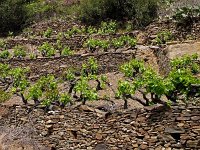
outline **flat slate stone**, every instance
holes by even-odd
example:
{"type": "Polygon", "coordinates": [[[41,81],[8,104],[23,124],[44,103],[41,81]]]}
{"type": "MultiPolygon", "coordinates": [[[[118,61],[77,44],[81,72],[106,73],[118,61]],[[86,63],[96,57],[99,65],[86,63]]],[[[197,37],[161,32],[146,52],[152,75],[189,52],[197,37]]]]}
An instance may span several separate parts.
{"type": "Polygon", "coordinates": [[[167,127],[166,129],[165,127],[165,133],[169,133],[172,134],[176,133],[181,134],[185,133],[185,130],[179,127],[173,127],[175,128],[171,127],[167,127]]]}
{"type": "Polygon", "coordinates": [[[103,143],[99,144],[97,144],[95,148],[95,150],[108,150],[106,145],[103,143]]]}

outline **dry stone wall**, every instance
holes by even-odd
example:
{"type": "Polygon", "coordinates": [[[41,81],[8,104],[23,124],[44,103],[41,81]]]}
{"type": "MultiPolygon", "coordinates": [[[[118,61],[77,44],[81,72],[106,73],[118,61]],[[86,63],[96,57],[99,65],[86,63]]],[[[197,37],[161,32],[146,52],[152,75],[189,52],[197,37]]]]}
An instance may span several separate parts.
{"type": "Polygon", "coordinates": [[[16,59],[12,59],[7,61],[3,61],[1,62],[6,63],[14,67],[30,67],[31,76],[34,77],[32,78],[37,77],[41,75],[49,74],[61,75],[63,71],[63,70],[71,68],[80,69],[83,63],[87,61],[89,57],[93,57],[97,60],[99,67],[99,73],[104,73],[116,71],[118,70],[120,65],[134,58],[135,56],[133,52],[128,52],[130,53],[107,53],[99,54],[75,55],[64,57],[51,58],[47,58],[29,59],[20,59],[22,60],[16,59]]]}
{"type": "MultiPolygon", "coordinates": [[[[44,42],[53,43],[55,44],[56,43],[58,39],[55,37],[56,38],[51,37],[53,38],[41,38],[37,37],[39,38],[29,39],[24,39],[26,38],[18,39],[11,39],[7,40],[8,46],[8,48],[12,48],[17,45],[25,45],[29,44],[30,45],[39,46],[43,44],[44,42]]],[[[68,39],[62,39],[61,42],[63,45],[70,46],[71,48],[76,50],[78,48],[79,50],[82,46],[83,48],[83,43],[85,42],[87,37],[85,36],[75,36],[68,39]]]]}
{"type": "Polygon", "coordinates": [[[159,107],[153,111],[149,109],[137,109],[121,112],[104,113],[99,110],[85,106],[82,106],[74,109],[68,108],[61,110],[52,111],[48,113],[44,113],[44,111],[39,109],[35,109],[27,114],[27,111],[21,106],[14,107],[9,110],[10,115],[8,117],[0,120],[0,125],[8,125],[12,127],[15,126],[16,130],[20,127],[28,128],[28,127],[35,131],[32,135],[33,138],[50,149],[63,150],[75,150],[73,149],[85,150],[136,150],[196,150],[200,149],[200,107],[195,106],[175,105],[170,109],[166,111],[161,107],[159,107]]]}
{"type": "Polygon", "coordinates": [[[197,19],[198,21],[193,24],[190,29],[180,28],[177,27],[176,23],[172,20],[167,20],[159,22],[154,22],[145,28],[145,33],[144,33],[147,38],[147,43],[152,43],[152,40],[156,38],[157,34],[164,31],[170,31],[172,33],[173,37],[173,41],[181,41],[192,40],[196,40],[200,38],[200,23],[199,19],[197,19]]]}

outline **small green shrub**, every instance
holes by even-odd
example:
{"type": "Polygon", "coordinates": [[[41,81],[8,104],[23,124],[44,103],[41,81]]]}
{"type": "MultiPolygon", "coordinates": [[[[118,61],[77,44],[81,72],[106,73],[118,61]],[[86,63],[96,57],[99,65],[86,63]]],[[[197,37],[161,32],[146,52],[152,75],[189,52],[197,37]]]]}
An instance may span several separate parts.
{"type": "Polygon", "coordinates": [[[157,36],[155,40],[157,44],[164,44],[169,41],[173,39],[173,36],[171,32],[169,31],[161,31],[163,32],[159,32],[157,35],[157,36]]]}
{"type": "Polygon", "coordinates": [[[92,34],[99,32],[98,31],[95,27],[91,26],[89,26],[86,31],[87,33],[92,34]]]}
{"type": "Polygon", "coordinates": [[[118,40],[120,39],[116,38],[112,40],[112,45],[113,45],[115,49],[122,48],[125,44],[126,43],[122,40],[118,40]]]}
{"type": "Polygon", "coordinates": [[[34,53],[30,53],[30,56],[29,54],[30,59],[36,59],[37,57],[38,56],[34,53]]]}
{"type": "Polygon", "coordinates": [[[5,50],[7,46],[6,41],[2,39],[0,39],[0,49],[5,50]]]}
{"type": "Polygon", "coordinates": [[[65,34],[65,37],[68,38],[74,36],[72,35],[81,34],[84,32],[85,32],[85,28],[84,27],[80,28],[76,27],[78,26],[73,26],[72,28],[67,30],[65,34]]]}
{"type": "Polygon", "coordinates": [[[8,59],[10,55],[9,51],[7,50],[3,50],[5,51],[1,51],[0,54],[0,58],[4,59],[8,59]]]}
{"type": "Polygon", "coordinates": [[[112,44],[115,49],[121,48],[125,46],[131,46],[129,47],[134,48],[136,46],[137,42],[137,40],[136,39],[131,37],[127,35],[123,36],[122,36],[118,38],[114,38],[112,41],[112,44]]]}
{"type": "Polygon", "coordinates": [[[50,38],[52,34],[53,30],[50,28],[48,28],[45,32],[44,30],[43,37],[50,38]]]}
{"type": "Polygon", "coordinates": [[[109,41],[105,40],[96,39],[90,38],[92,39],[88,39],[84,44],[84,46],[87,46],[89,50],[89,51],[93,52],[98,48],[103,48],[105,52],[106,50],[107,52],[107,50],[110,46],[109,41]]]}
{"type": "Polygon", "coordinates": [[[0,103],[2,103],[10,99],[11,98],[11,94],[2,90],[0,90],[0,96],[1,94],[0,99],[0,103]]]}
{"type": "Polygon", "coordinates": [[[115,21],[112,21],[108,22],[101,22],[101,25],[98,31],[99,34],[106,33],[115,33],[117,30],[117,23],[115,21]]]}
{"type": "Polygon", "coordinates": [[[65,47],[62,51],[61,54],[61,56],[68,56],[73,54],[73,52],[69,47],[65,47]]]}
{"type": "Polygon", "coordinates": [[[24,47],[20,45],[18,45],[14,47],[14,57],[21,58],[22,58],[26,56],[26,51],[24,47]]]}
{"type": "Polygon", "coordinates": [[[47,42],[45,42],[40,46],[38,48],[41,53],[43,57],[48,57],[55,56],[56,51],[52,45],[47,42]]]}
{"type": "Polygon", "coordinates": [[[61,4],[60,6],[60,1],[54,1],[50,2],[50,1],[48,2],[44,0],[32,0],[32,2],[26,4],[26,7],[25,5],[27,12],[28,20],[29,22],[38,21],[44,19],[49,18],[55,13],[59,13],[59,8],[63,7],[62,6],[61,4]]]}
{"type": "Polygon", "coordinates": [[[69,103],[71,102],[71,98],[70,95],[66,94],[61,94],[59,101],[60,101],[61,105],[61,107],[63,107],[69,103]]]}

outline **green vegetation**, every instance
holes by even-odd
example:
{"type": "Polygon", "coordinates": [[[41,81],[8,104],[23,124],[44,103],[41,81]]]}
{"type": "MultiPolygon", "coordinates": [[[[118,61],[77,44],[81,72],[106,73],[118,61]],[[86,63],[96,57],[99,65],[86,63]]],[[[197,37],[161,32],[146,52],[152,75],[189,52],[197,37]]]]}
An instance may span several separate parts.
{"type": "MultiPolygon", "coordinates": [[[[157,18],[157,11],[160,7],[167,6],[173,2],[170,0],[158,1],[160,0],[142,0],[144,1],[136,0],[95,0],[97,1],[89,0],[82,0],[78,3],[68,6],[64,0],[49,1],[43,0],[4,0],[0,2],[0,12],[2,15],[0,22],[0,31],[2,35],[8,35],[9,32],[14,34],[19,31],[22,31],[24,27],[26,27],[32,23],[51,18],[56,17],[66,18],[66,16],[71,15],[70,17],[75,18],[84,22],[90,25],[96,25],[100,24],[98,29],[92,26],[80,28],[75,26],[68,30],[65,34],[66,37],[70,37],[77,34],[86,33],[92,34],[95,33],[103,34],[108,33],[115,33],[120,26],[118,25],[119,21],[130,21],[125,28],[129,31],[137,27],[141,28],[147,25],[157,18]],[[107,21],[112,20],[109,22],[107,21]]],[[[177,10],[175,15],[172,17],[180,24],[186,24],[190,22],[194,22],[195,21],[190,19],[199,16],[199,7],[192,8],[188,7],[184,7],[177,10]]],[[[52,31],[50,28],[43,32],[43,37],[51,37],[52,31]]]]}
{"type": "Polygon", "coordinates": [[[118,28],[117,27],[117,23],[115,21],[111,21],[109,22],[101,22],[101,25],[99,29],[98,28],[98,33],[101,34],[102,34],[109,33],[107,34],[112,33],[116,33],[116,32],[118,28]]]}
{"type": "Polygon", "coordinates": [[[163,31],[158,33],[156,38],[155,39],[156,43],[159,44],[167,44],[165,43],[173,39],[173,36],[171,32],[169,31],[163,31]]]}
{"type": "MultiPolygon", "coordinates": [[[[76,70],[69,69],[65,72],[62,79],[61,79],[49,74],[41,77],[32,85],[28,77],[29,72],[29,68],[12,68],[8,65],[4,64],[0,64],[0,82],[2,94],[3,96],[1,101],[3,101],[10,97],[10,93],[15,94],[21,98],[24,104],[28,104],[28,100],[33,100],[36,106],[41,104],[47,112],[51,107],[51,105],[58,105],[63,109],[68,103],[72,104],[77,101],[81,101],[83,105],[88,101],[93,100],[99,100],[98,91],[104,89],[109,84],[106,76],[98,76],[98,68],[97,61],[93,58],[89,58],[87,62],[82,64],[81,72],[77,74],[76,70]],[[68,87],[60,88],[59,83],[67,82],[68,87]],[[96,81],[96,85],[89,84],[96,81]]],[[[196,54],[191,56],[186,56],[172,60],[171,63],[171,71],[167,76],[163,77],[156,73],[152,68],[145,65],[143,61],[137,60],[135,59],[121,66],[120,69],[124,75],[125,79],[118,82],[118,86],[116,94],[116,97],[124,99],[124,109],[128,109],[128,99],[136,100],[145,106],[153,105],[158,103],[168,107],[173,102],[177,102],[177,100],[182,100],[187,103],[187,101],[200,96],[200,79],[196,75],[200,73],[200,67],[197,60],[198,58],[196,54]],[[139,92],[143,95],[143,99],[134,96],[135,92],[139,92]],[[165,96],[168,101],[162,100],[165,96]]]]}
{"type": "Polygon", "coordinates": [[[51,1],[41,0],[28,0],[31,2],[26,3],[25,7],[27,11],[28,21],[29,22],[39,21],[41,20],[48,19],[55,15],[59,16],[63,16],[69,14],[69,9],[64,3],[66,2],[62,0],[51,1]]]}
{"type": "Polygon", "coordinates": [[[97,93],[98,91],[103,89],[104,88],[107,81],[107,78],[104,76],[97,77],[98,66],[96,60],[95,60],[92,58],[90,58],[87,63],[82,64],[81,74],[77,77],[76,78],[75,74],[73,70],[68,70],[64,75],[64,79],[68,81],[70,86],[68,93],[69,94],[71,95],[74,92],[73,97],[76,97],[80,102],[81,100],[83,105],[86,104],[86,101],[95,100],[99,99],[98,98],[98,94],[97,93]],[[91,86],[89,83],[92,81],[96,81],[97,83],[97,84],[96,88],[91,86]]]}
{"type": "Polygon", "coordinates": [[[182,96],[184,101],[188,100],[192,97],[200,96],[199,83],[200,85],[200,79],[195,76],[196,74],[200,72],[200,68],[197,62],[197,54],[192,56],[185,56],[182,58],[177,58],[171,62],[171,70],[167,77],[163,77],[159,75],[151,68],[144,65],[144,62],[137,60],[133,60],[121,66],[121,70],[124,74],[127,80],[123,81],[119,81],[118,87],[118,91],[116,94],[117,97],[121,97],[124,101],[124,108],[127,109],[128,105],[127,101],[129,98],[137,101],[146,106],[158,103],[168,106],[169,102],[163,101],[162,98],[164,95],[169,101],[176,102],[182,96]],[[143,100],[137,98],[133,96],[137,90],[143,95],[143,100]],[[150,94],[150,98],[146,97],[150,94]]]}
{"type": "Polygon", "coordinates": [[[2,39],[0,39],[0,48],[1,50],[5,50],[7,46],[6,41],[2,39]]]}
{"type": "Polygon", "coordinates": [[[91,52],[95,52],[98,48],[102,48],[105,52],[106,50],[107,52],[108,48],[112,47],[116,49],[124,47],[129,47],[133,49],[134,48],[135,48],[137,41],[136,39],[131,37],[127,35],[123,35],[123,36],[118,37],[120,38],[115,38],[111,41],[106,40],[94,39],[92,38],[87,40],[84,44],[84,46],[88,47],[89,51],[91,52]]]}
{"type": "Polygon", "coordinates": [[[105,40],[93,39],[89,39],[86,41],[87,42],[83,44],[86,46],[87,46],[90,52],[95,52],[97,48],[103,48],[105,52],[106,50],[107,52],[107,50],[110,46],[109,42],[105,40]]]}
{"type": "Polygon", "coordinates": [[[81,34],[85,32],[85,27],[79,28],[77,26],[73,26],[72,28],[67,30],[65,34],[64,34],[66,38],[72,37],[72,36],[77,34],[81,34]]]}
{"type": "Polygon", "coordinates": [[[50,38],[52,34],[53,30],[50,28],[49,28],[43,33],[43,37],[50,38]]]}
{"type": "Polygon", "coordinates": [[[177,23],[177,27],[180,27],[187,28],[191,27],[194,22],[195,22],[196,18],[200,17],[200,6],[196,7],[186,7],[178,8],[175,13],[172,17],[174,18],[172,19],[175,19],[177,23]]]}
{"type": "Polygon", "coordinates": [[[61,54],[61,56],[68,56],[73,54],[73,52],[69,47],[65,47],[62,51],[61,54]]]}
{"type": "Polygon", "coordinates": [[[112,34],[116,33],[118,29],[118,25],[116,21],[110,21],[106,22],[102,21],[100,25],[101,26],[96,27],[92,26],[86,26],[88,27],[83,26],[79,27],[78,26],[74,26],[66,31],[64,34],[66,38],[69,38],[75,35],[86,34],[90,34],[88,35],[95,34],[101,34],[99,35],[106,34],[112,34]]]}
{"type": "Polygon", "coordinates": [[[4,59],[8,59],[10,56],[10,54],[8,50],[4,50],[0,52],[0,58],[4,59]]]}
{"type": "Polygon", "coordinates": [[[129,35],[125,35],[118,38],[114,38],[112,41],[112,44],[115,49],[121,48],[125,46],[130,46],[131,48],[135,48],[137,40],[136,39],[129,36],[129,35]]]}
{"type": "Polygon", "coordinates": [[[4,0],[0,2],[0,15],[1,13],[0,22],[0,35],[7,35],[9,31],[13,31],[12,32],[21,30],[24,26],[27,20],[27,11],[25,7],[26,1],[22,0],[4,0]]]}
{"type": "Polygon", "coordinates": [[[20,59],[25,57],[26,56],[26,52],[25,47],[21,46],[22,45],[18,45],[14,47],[14,55],[13,56],[17,58],[21,58],[20,59]]]}
{"type": "Polygon", "coordinates": [[[108,19],[119,20],[125,20],[123,19],[127,18],[130,20],[134,19],[136,23],[137,26],[142,25],[140,26],[144,26],[148,24],[154,19],[157,17],[157,11],[158,7],[157,0],[142,0],[144,1],[136,0],[123,0],[125,1],[117,0],[95,0],[97,1],[89,0],[84,0],[82,1],[81,2],[80,15],[80,19],[84,22],[88,23],[89,24],[95,24],[104,20],[108,19]]]}
{"type": "Polygon", "coordinates": [[[2,103],[10,99],[12,94],[4,91],[2,90],[0,90],[0,95],[1,95],[0,99],[0,103],[2,103]]]}
{"type": "Polygon", "coordinates": [[[38,47],[38,49],[41,53],[43,57],[50,57],[55,56],[56,51],[53,46],[49,43],[48,42],[44,42],[41,46],[38,47]]]}
{"type": "Polygon", "coordinates": [[[27,74],[29,71],[30,70],[26,68],[26,69],[19,68],[15,68],[10,70],[10,75],[12,79],[12,92],[18,96],[20,96],[24,104],[27,104],[27,100],[25,96],[25,91],[30,84],[27,78],[27,74]]]}
{"type": "Polygon", "coordinates": [[[64,107],[65,106],[69,103],[71,102],[71,96],[67,94],[64,93],[60,95],[60,99],[59,100],[61,104],[60,104],[63,109],[64,107]]]}

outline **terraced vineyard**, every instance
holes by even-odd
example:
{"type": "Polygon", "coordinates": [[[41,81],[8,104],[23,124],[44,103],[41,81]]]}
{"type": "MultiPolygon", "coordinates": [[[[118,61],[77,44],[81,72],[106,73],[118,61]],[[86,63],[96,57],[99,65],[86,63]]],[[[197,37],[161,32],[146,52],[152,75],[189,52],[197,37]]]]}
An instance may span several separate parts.
{"type": "Polygon", "coordinates": [[[10,36],[0,41],[0,83],[2,96],[1,100],[10,99],[0,104],[0,150],[10,149],[8,150],[23,149],[29,150],[44,149],[54,150],[81,149],[110,150],[125,149],[196,149],[200,149],[200,110],[199,106],[200,86],[200,64],[199,60],[200,52],[200,21],[195,22],[190,31],[177,29],[174,22],[170,20],[152,23],[143,30],[124,31],[119,29],[116,22],[103,22],[99,27],[85,26],[73,20],[66,21],[58,19],[52,21],[35,24],[16,37],[10,36]],[[189,52],[188,47],[193,49],[189,52]]]}

